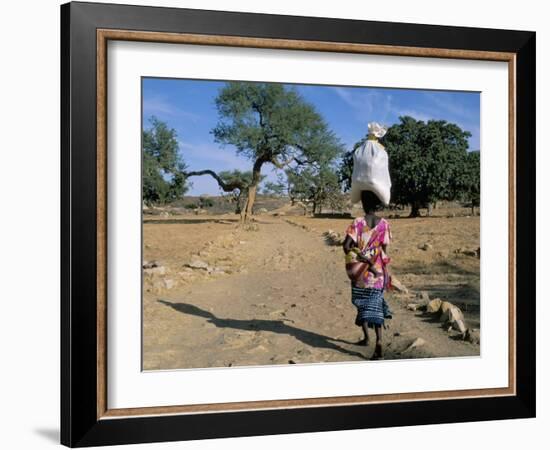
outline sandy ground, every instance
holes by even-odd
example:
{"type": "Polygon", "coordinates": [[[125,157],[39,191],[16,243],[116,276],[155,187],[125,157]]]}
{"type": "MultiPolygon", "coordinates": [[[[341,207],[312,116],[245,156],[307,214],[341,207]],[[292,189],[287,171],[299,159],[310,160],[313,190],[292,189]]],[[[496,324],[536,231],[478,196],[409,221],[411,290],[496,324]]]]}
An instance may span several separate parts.
{"type": "MultiPolygon", "coordinates": [[[[156,260],[161,267],[144,270],[143,327],[143,370],[344,361],[369,359],[374,349],[373,338],[369,347],[355,344],[363,337],[360,328],[354,325],[355,309],[350,300],[350,285],[344,269],[342,248],[326,242],[323,233],[330,229],[343,233],[351,219],[340,219],[262,215],[246,228],[239,227],[236,216],[182,215],[178,216],[146,218],[144,222],[144,260],[156,260]],[[185,267],[189,265],[209,266],[205,268],[185,267]]],[[[464,311],[468,327],[479,328],[479,258],[455,252],[479,247],[479,217],[390,219],[394,241],[389,249],[392,271],[411,292],[407,295],[395,292],[386,293],[386,298],[395,315],[384,332],[384,359],[479,355],[479,345],[461,340],[457,332],[448,332],[433,316],[409,310],[406,305],[416,302],[419,290],[456,304],[464,311]],[[426,342],[416,349],[406,350],[417,337],[426,342]],[[417,248],[427,243],[433,247],[427,250],[417,248]]]]}

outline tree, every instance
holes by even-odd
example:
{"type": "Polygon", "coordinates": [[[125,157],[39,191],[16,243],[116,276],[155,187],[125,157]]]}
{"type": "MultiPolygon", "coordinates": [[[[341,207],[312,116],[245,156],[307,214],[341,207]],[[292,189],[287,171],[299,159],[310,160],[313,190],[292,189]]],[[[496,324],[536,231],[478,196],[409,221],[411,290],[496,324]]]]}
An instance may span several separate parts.
{"type": "Polygon", "coordinates": [[[247,185],[247,199],[241,215],[242,220],[246,220],[252,213],[257,187],[261,180],[261,171],[264,164],[271,164],[280,169],[293,165],[313,164],[322,159],[333,159],[341,153],[342,147],[338,139],[312,105],[306,102],[294,88],[286,88],[283,84],[267,83],[229,82],[220,91],[215,101],[219,116],[219,122],[212,132],[217,142],[223,145],[233,145],[238,153],[252,160],[252,178],[247,185]]]}
{"type": "Polygon", "coordinates": [[[473,151],[466,154],[465,168],[462,180],[462,189],[465,200],[470,203],[473,216],[475,213],[475,207],[479,207],[480,203],[480,151],[473,151]]]}
{"type": "Polygon", "coordinates": [[[266,195],[281,197],[285,194],[286,186],[284,179],[281,174],[278,174],[277,181],[273,182],[269,181],[265,182],[263,186],[263,194],[266,195]]]}
{"type": "MultiPolygon", "coordinates": [[[[248,171],[244,172],[237,169],[230,171],[223,171],[219,173],[219,177],[223,182],[225,186],[239,186],[228,193],[235,204],[235,213],[240,214],[244,206],[248,189],[247,186],[251,183],[252,177],[252,172],[248,171]]],[[[264,179],[263,175],[260,179],[264,179]]],[[[222,190],[225,190],[221,187],[222,190]]]]}
{"type": "Polygon", "coordinates": [[[313,214],[321,213],[323,207],[328,205],[332,210],[341,210],[343,206],[343,198],[340,186],[340,182],[337,171],[330,165],[323,164],[319,167],[309,166],[299,167],[295,169],[288,169],[286,173],[289,185],[289,195],[293,203],[297,200],[305,205],[312,204],[313,214]]]}
{"type": "Polygon", "coordinates": [[[400,117],[399,123],[390,127],[382,142],[388,152],[390,164],[390,174],[392,181],[392,195],[395,203],[411,204],[411,217],[418,217],[420,207],[426,206],[440,200],[455,200],[463,190],[463,186],[460,180],[465,170],[465,164],[468,145],[468,137],[472,135],[455,124],[440,120],[418,121],[411,117],[400,117]]]}
{"type": "Polygon", "coordinates": [[[143,131],[143,180],[142,189],[143,201],[147,203],[164,203],[181,197],[188,189],[184,173],[185,165],[179,154],[179,148],[176,131],[169,128],[166,124],[153,116],[150,120],[151,127],[143,131]]]}

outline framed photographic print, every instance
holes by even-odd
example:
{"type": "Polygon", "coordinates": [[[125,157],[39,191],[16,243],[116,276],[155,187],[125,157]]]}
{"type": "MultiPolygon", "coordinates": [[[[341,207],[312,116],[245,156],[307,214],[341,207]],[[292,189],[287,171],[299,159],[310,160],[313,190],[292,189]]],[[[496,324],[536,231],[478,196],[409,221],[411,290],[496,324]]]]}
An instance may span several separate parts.
{"type": "Polygon", "coordinates": [[[70,447],[535,417],[535,32],[86,3],[61,6],[62,118],[61,442],[70,447]]]}

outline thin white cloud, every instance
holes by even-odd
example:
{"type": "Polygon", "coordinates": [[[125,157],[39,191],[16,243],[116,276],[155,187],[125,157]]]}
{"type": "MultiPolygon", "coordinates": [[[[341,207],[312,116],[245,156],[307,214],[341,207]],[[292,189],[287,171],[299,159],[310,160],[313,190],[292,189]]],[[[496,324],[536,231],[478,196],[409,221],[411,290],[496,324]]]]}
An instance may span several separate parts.
{"type": "Polygon", "coordinates": [[[464,119],[467,121],[472,121],[472,112],[471,108],[467,108],[463,106],[459,103],[453,101],[450,95],[444,95],[447,93],[437,93],[429,92],[424,94],[435,107],[441,110],[450,115],[464,119]]]}
{"type": "Polygon", "coordinates": [[[165,97],[157,96],[149,96],[143,99],[143,113],[145,118],[154,115],[165,115],[177,118],[190,120],[193,122],[197,122],[200,118],[200,116],[194,113],[186,111],[170,103],[165,97]]]}
{"type": "Polygon", "coordinates": [[[185,142],[186,141],[178,141],[181,154],[184,160],[189,167],[189,170],[194,170],[211,169],[216,171],[223,170],[231,170],[235,169],[242,170],[251,170],[253,163],[243,156],[238,156],[235,151],[228,147],[223,147],[208,143],[204,144],[196,144],[185,142]]]}
{"type": "Polygon", "coordinates": [[[388,116],[394,111],[393,100],[391,94],[373,90],[359,90],[359,88],[354,88],[332,87],[332,90],[349,106],[354,110],[354,114],[357,120],[366,124],[371,121],[376,121],[384,123],[388,120],[388,116]]]}

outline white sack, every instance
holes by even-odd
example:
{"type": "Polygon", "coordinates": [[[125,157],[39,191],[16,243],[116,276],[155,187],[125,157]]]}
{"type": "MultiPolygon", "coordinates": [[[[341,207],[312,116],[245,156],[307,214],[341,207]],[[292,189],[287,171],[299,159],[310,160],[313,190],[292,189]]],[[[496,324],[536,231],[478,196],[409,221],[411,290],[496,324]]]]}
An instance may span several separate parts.
{"type": "MultiPolygon", "coordinates": [[[[360,201],[361,197],[361,191],[365,190],[374,192],[385,206],[389,204],[390,198],[391,181],[389,173],[388,156],[384,148],[378,141],[374,140],[368,139],[362,146],[355,150],[353,157],[354,162],[352,176],[351,199],[352,203],[356,203],[360,201]]],[[[369,132],[371,127],[369,123],[369,132]]]]}

